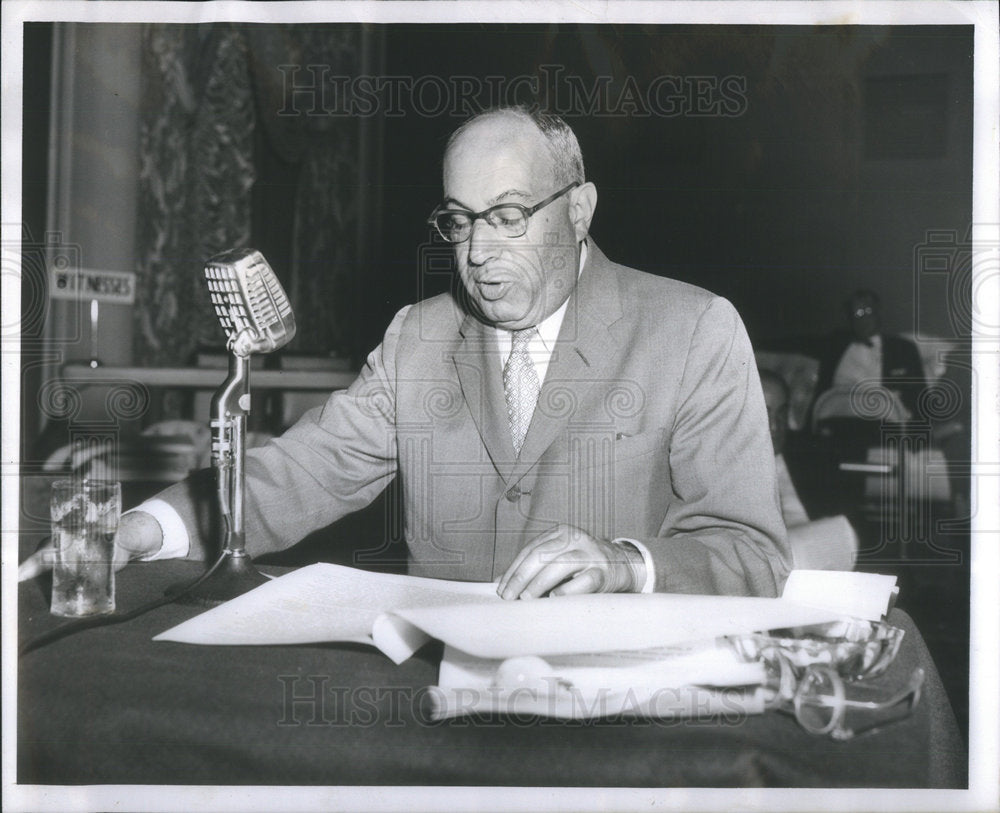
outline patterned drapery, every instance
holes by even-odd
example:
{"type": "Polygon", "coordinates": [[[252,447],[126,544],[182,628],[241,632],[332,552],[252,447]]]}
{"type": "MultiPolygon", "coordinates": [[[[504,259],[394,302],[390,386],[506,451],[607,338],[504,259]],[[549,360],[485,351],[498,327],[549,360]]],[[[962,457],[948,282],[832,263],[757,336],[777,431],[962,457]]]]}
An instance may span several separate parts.
{"type": "Polygon", "coordinates": [[[261,179],[255,151],[262,143],[295,169],[294,211],[286,267],[274,266],[291,299],[299,328],[293,349],[325,354],[343,349],[354,304],[348,295],[356,257],[358,142],[355,122],[345,116],[288,115],[283,98],[286,76],[278,66],[321,64],[345,76],[358,69],[358,27],[151,25],[144,26],[140,154],[135,358],[138,365],[187,365],[196,347],[222,344],[222,335],[203,284],[204,259],[222,250],[254,244],[253,222],[268,213],[252,211],[253,185],[261,179]]]}
{"type": "Polygon", "coordinates": [[[318,354],[336,351],[349,356],[357,309],[351,293],[357,276],[357,238],[360,156],[357,119],[334,111],[349,107],[352,97],[335,101],[335,94],[288,99],[289,84],[311,86],[330,77],[349,77],[359,73],[361,29],[355,25],[286,26],[253,26],[246,29],[261,129],[268,144],[283,160],[297,165],[298,172],[293,204],[295,213],[288,259],[282,278],[295,313],[298,329],[292,349],[318,354]],[[320,99],[320,115],[312,108],[314,99],[320,99]]]}
{"type": "Polygon", "coordinates": [[[203,288],[203,262],[208,256],[231,247],[250,243],[249,191],[254,183],[253,142],[255,115],[244,42],[235,28],[151,24],[144,29],[140,157],[136,317],[138,324],[135,353],[139,365],[185,365],[198,344],[218,344],[220,329],[203,288]]]}

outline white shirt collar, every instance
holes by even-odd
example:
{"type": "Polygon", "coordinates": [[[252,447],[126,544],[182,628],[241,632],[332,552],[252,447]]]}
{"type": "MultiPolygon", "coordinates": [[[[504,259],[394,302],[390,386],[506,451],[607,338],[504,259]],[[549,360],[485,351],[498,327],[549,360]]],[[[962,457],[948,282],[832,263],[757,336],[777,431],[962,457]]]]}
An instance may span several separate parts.
{"type": "MultiPolygon", "coordinates": [[[[540,381],[544,379],[544,374],[555,345],[571,297],[567,297],[560,307],[541,322],[535,326],[538,332],[529,345],[529,352],[538,372],[540,381]]],[[[510,353],[512,344],[511,331],[499,328],[494,328],[501,357],[501,367],[505,364],[510,353]]],[[[581,244],[578,277],[582,273],[588,254],[587,243],[585,239],[581,244]]]]}

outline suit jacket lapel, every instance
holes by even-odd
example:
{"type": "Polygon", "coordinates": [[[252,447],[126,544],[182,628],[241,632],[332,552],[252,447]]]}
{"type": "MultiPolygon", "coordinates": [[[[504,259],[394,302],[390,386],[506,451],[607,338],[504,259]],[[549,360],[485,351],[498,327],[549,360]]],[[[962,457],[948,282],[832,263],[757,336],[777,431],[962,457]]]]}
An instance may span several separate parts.
{"type": "Polygon", "coordinates": [[[514,451],[511,438],[498,351],[494,334],[473,316],[466,316],[460,329],[463,339],[452,356],[464,397],[488,455],[502,478],[508,482],[514,463],[514,451]]]}

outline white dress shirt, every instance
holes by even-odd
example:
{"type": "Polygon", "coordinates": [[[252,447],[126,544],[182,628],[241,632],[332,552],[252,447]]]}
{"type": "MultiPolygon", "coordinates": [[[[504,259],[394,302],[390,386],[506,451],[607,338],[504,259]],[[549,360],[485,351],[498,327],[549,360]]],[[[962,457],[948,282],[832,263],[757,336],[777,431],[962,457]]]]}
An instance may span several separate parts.
{"type": "MultiPolygon", "coordinates": [[[[528,352],[538,377],[539,385],[543,384],[549,363],[569,302],[569,296],[559,308],[534,327],[538,331],[529,343],[528,352]]],[[[501,370],[505,367],[512,348],[512,332],[499,328],[494,328],[500,355],[501,370]]],[[[578,279],[587,258],[587,245],[584,240],[581,245],[578,273],[578,279]]]]}
{"type": "Polygon", "coordinates": [[[883,361],[882,357],[883,347],[881,336],[875,335],[870,338],[871,346],[858,341],[852,342],[846,349],[835,370],[832,383],[834,387],[851,388],[860,385],[871,387],[884,388],[889,392],[891,399],[891,410],[884,418],[893,421],[907,420],[913,416],[903,403],[897,391],[886,388],[882,377],[883,361]]]}
{"type": "Polygon", "coordinates": [[[875,335],[870,338],[871,347],[859,341],[854,341],[847,347],[836,368],[833,378],[833,386],[849,387],[862,382],[880,383],[882,378],[882,343],[881,336],[875,335]]]}

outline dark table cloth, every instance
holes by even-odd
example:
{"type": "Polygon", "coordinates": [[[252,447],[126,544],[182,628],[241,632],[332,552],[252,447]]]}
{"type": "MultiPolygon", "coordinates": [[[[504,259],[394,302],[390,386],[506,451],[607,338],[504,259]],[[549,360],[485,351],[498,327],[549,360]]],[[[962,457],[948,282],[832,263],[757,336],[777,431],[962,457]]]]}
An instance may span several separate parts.
{"type": "MultiPolygon", "coordinates": [[[[279,647],[207,647],[152,641],[152,636],[202,611],[195,606],[169,604],[125,623],[82,631],[20,656],[18,688],[17,780],[19,784],[366,785],[662,787],[967,787],[967,761],[951,708],[924,642],[908,615],[895,610],[889,620],[907,631],[898,658],[880,681],[898,687],[917,665],[928,672],[922,698],[912,717],[844,744],[805,733],[792,717],[774,711],[758,716],[678,721],[616,720],[593,722],[487,717],[431,723],[421,711],[427,687],[436,683],[439,647],[432,644],[398,667],[373,647],[337,644],[279,647]]],[[[127,611],[159,595],[168,586],[197,576],[199,564],[178,561],[129,566],[119,574],[118,611],[127,611]]],[[[49,615],[46,578],[20,585],[19,628],[22,641],[63,622],[49,615]]]]}

